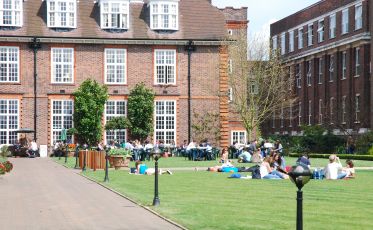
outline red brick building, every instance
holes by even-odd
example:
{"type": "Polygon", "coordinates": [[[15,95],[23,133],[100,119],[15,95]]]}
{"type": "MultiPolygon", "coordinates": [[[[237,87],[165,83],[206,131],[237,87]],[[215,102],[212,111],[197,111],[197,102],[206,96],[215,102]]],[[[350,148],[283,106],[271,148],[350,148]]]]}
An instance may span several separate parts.
{"type": "MultiPolygon", "coordinates": [[[[223,9],[220,9],[224,14],[226,21],[226,27],[228,35],[230,39],[235,39],[235,35],[239,35],[242,33],[247,35],[248,27],[247,7],[235,8],[231,7],[227,7],[223,9]]],[[[248,140],[248,135],[245,128],[242,123],[242,121],[239,116],[234,110],[231,105],[231,103],[228,103],[227,106],[229,113],[227,122],[228,138],[230,140],[229,145],[236,141],[241,144],[246,144],[248,140]]],[[[228,75],[233,73],[233,69],[235,65],[232,59],[228,57],[228,75]]],[[[232,88],[228,86],[228,93],[229,98],[228,102],[232,102],[233,98],[232,88]]]]}
{"type": "Polygon", "coordinates": [[[271,25],[271,37],[272,47],[280,52],[290,76],[294,77],[294,91],[299,100],[294,104],[292,108],[281,113],[289,113],[288,116],[277,113],[265,128],[266,133],[290,134],[297,135],[300,130],[300,125],[322,125],[328,127],[337,134],[349,133],[354,134],[366,133],[373,125],[372,75],[371,66],[372,45],[373,17],[373,5],[371,1],[365,0],[329,0],[318,2],[271,25]]]}
{"type": "MultiPolygon", "coordinates": [[[[227,50],[220,46],[227,33],[224,14],[207,0],[148,0],[99,0],[95,1],[59,0],[3,0],[0,11],[0,144],[13,144],[17,137],[14,131],[20,128],[35,128],[37,141],[42,145],[51,145],[60,138],[61,128],[73,128],[73,115],[74,100],[72,94],[86,78],[90,78],[108,86],[110,97],[105,109],[104,122],[113,116],[126,116],[126,102],[130,89],[137,83],[142,82],[155,90],[154,139],[162,139],[168,142],[175,141],[177,144],[192,137],[190,126],[192,115],[188,113],[188,100],[190,104],[190,111],[215,111],[220,113],[221,135],[220,145],[228,145],[229,139],[227,97],[227,50]],[[190,82],[187,78],[190,69],[190,82]]],[[[104,141],[115,139],[123,140],[127,138],[126,130],[103,133],[104,141]]]]}

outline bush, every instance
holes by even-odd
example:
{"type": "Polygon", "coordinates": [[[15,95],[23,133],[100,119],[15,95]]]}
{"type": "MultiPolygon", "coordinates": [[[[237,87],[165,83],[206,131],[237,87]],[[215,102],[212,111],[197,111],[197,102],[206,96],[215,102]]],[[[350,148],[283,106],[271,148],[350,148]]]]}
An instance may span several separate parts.
{"type": "Polygon", "coordinates": [[[373,144],[373,132],[371,131],[367,133],[358,137],[358,138],[356,141],[356,153],[362,154],[366,154],[373,155],[373,153],[370,151],[373,144]]]}
{"type": "Polygon", "coordinates": [[[11,162],[7,161],[3,163],[4,168],[5,166],[5,171],[8,172],[10,172],[13,168],[13,164],[11,162]]]}

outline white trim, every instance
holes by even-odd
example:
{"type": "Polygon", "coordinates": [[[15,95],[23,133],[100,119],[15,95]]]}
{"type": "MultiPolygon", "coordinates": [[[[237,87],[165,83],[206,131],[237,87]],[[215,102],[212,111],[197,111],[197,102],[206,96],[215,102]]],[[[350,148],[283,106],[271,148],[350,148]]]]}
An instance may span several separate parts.
{"type": "Polygon", "coordinates": [[[304,47],[304,38],[303,40],[304,32],[304,28],[302,27],[303,28],[299,28],[298,31],[298,49],[303,49],[304,47]],[[302,32],[301,35],[302,36],[299,36],[300,32],[302,32]]]}
{"type": "Polygon", "coordinates": [[[363,8],[361,2],[360,4],[356,4],[355,7],[355,30],[357,30],[362,29],[363,25],[363,8]],[[359,15],[357,15],[358,10],[357,12],[358,6],[360,10],[361,8],[361,11],[359,11],[359,15]]]}
{"type": "Polygon", "coordinates": [[[357,47],[356,46],[354,54],[355,58],[355,74],[354,72],[355,77],[359,77],[361,73],[361,63],[360,59],[361,61],[360,54],[360,49],[361,48],[357,47]]]}
{"type": "Polygon", "coordinates": [[[234,134],[235,132],[238,133],[238,141],[237,139],[238,144],[246,145],[247,143],[246,144],[247,140],[247,134],[246,130],[231,130],[231,144],[233,144],[234,140],[234,134]],[[244,137],[245,143],[240,143],[240,139],[241,133],[244,133],[244,137]]]}
{"type": "MultiPolygon", "coordinates": [[[[154,49],[154,68],[154,84],[157,85],[176,85],[176,81],[177,73],[176,69],[177,59],[177,54],[176,49],[154,49]],[[165,81],[164,83],[160,83],[158,82],[157,67],[158,65],[161,66],[167,67],[168,66],[172,66],[173,68],[173,82],[171,83],[168,82],[168,77],[166,80],[166,72],[164,72],[163,80],[165,81]],[[173,64],[168,64],[163,61],[164,63],[162,64],[157,64],[157,52],[161,52],[162,50],[163,54],[162,55],[164,59],[166,54],[165,52],[173,52],[173,64]],[[167,79],[167,83],[166,81],[167,79]]],[[[163,70],[166,71],[166,68],[163,70]]]]}
{"type": "Polygon", "coordinates": [[[281,35],[281,55],[284,55],[286,52],[286,34],[284,31],[281,35]]]}
{"type": "Polygon", "coordinates": [[[76,28],[77,26],[77,0],[46,0],[47,2],[47,26],[51,28],[76,28]],[[60,8],[62,3],[66,4],[65,5],[65,9],[60,8]],[[51,3],[53,3],[55,9],[51,10],[51,3]],[[72,3],[72,5],[73,9],[70,8],[70,3],[72,3]],[[63,23],[62,19],[65,19],[65,22],[63,23]],[[71,17],[73,17],[73,21],[71,21],[71,17]],[[54,17],[51,17],[52,13],[54,17]],[[53,18],[53,24],[51,18],[53,18]]]}
{"type": "Polygon", "coordinates": [[[100,8],[100,25],[102,29],[125,29],[125,30],[129,29],[130,12],[129,11],[129,0],[100,0],[99,4],[100,8]],[[119,21],[119,25],[113,26],[112,17],[112,16],[117,15],[119,21]],[[118,12],[113,12],[112,9],[113,4],[119,4],[119,7],[118,12]],[[107,19],[108,25],[106,26],[105,27],[104,18],[104,14],[107,14],[107,19]],[[104,12],[104,4],[108,4],[108,9],[107,7],[108,12],[104,12]],[[123,19],[126,18],[125,25],[123,25],[123,19]]]}
{"type": "MultiPolygon", "coordinates": [[[[67,114],[68,115],[70,116],[70,114],[63,113],[64,110],[63,107],[64,102],[72,102],[72,115],[71,113],[72,123],[72,127],[74,127],[74,121],[73,117],[74,111],[74,100],[70,99],[53,99],[51,100],[50,115],[50,120],[51,124],[50,135],[51,142],[49,143],[52,145],[54,145],[54,136],[53,132],[56,131],[61,131],[62,129],[62,127],[58,129],[54,129],[53,124],[54,119],[53,118],[54,114],[53,112],[53,108],[54,102],[58,102],[57,101],[61,102],[61,114],[58,115],[61,116],[61,123],[63,126],[64,122],[64,118],[67,114]]],[[[74,136],[73,135],[71,141],[73,144],[74,140],[74,136]]],[[[68,129],[68,127],[64,127],[67,129],[68,129]]]]}
{"type": "Polygon", "coordinates": [[[320,43],[326,40],[325,37],[325,23],[324,19],[322,19],[318,21],[318,28],[317,30],[318,34],[317,32],[318,36],[318,43],[320,43]]]}
{"type": "MultiPolygon", "coordinates": [[[[107,117],[127,117],[127,100],[110,100],[110,99],[105,103],[104,112],[104,122],[105,126],[107,122],[107,117]],[[109,102],[114,102],[114,106],[115,114],[107,114],[107,103],[109,102]],[[122,114],[118,114],[118,102],[124,102],[125,105],[124,110],[124,115],[122,114]]],[[[127,129],[123,129],[125,130],[112,130],[110,131],[114,131],[114,139],[117,139],[118,133],[120,131],[124,131],[125,133],[124,139],[126,142],[128,134],[127,129]]],[[[104,138],[104,143],[109,144],[107,141],[107,130],[105,130],[103,140],[104,138]]]]}
{"type": "Polygon", "coordinates": [[[336,36],[336,13],[329,15],[329,39],[334,39],[336,36]]]}
{"type": "Polygon", "coordinates": [[[157,137],[157,131],[163,131],[164,133],[164,137],[163,141],[167,144],[166,139],[166,133],[167,131],[174,132],[174,138],[173,140],[176,144],[177,142],[177,101],[175,100],[154,100],[154,129],[153,138],[154,142],[157,141],[156,135],[157,137]],[[159,116],[163,117],[168,116],[172,116],[174,119],[174,129],[166,129],[166,119],[164,119],[164,129],[157,129],[156,123],[157,121],[157,105],[156,107],[157,102],[162,102],[164,106],[164,113],[159,115],[159,116]],[[173,102],[174,107],[173,112],[174,110],[174,114],[165,114],[166,108],[165,104],[168,102],[173,102]]]}
{"type": "MultiPolygon", "coordinates": [[[[0,50],[2,49],[6,49],[5,51],[7,59],[7,61],[1,61],[1,58],[0,61],[0,65],[2,64],[6,64],[7,76],[5,81],[1,80],[1,75],[0,78],[0,83],[19,83],[20,81],[20,51],[19,47],[13,46],[0,46],[0,50]],[[16,71],[17,69],[17,76],[14,76],[18,79],[15,81],[10,81],[9,78],[10,78],[9,73],[10,69],[9,66],[11,64],[16,64],[17,66],[16,71]],[[16,49],[17,61],[9,61],[9,50],[12,49],[16,49]]],[[[0,53],[1,55],[1,51],[0,53]]]]}
{"type": "Polygon", "coordinates": [[[179,28],[179,0],[151,0],[148,4],[150,12],[150,28],[153,30],[178,30],[179,28]],[[161,5],[167,5],[168,11],[167,13],[163,12],[161,12],[161,5]],[[165,18],[162,19],[162,16],[167,16],[167,28],[165,25],[165,18]],[[157,16],[157,24],[154,23],[154,16],[157,16]],[[154,7],[157,6],[157,11],[158,12],[154,13],[154,7]],[[171,10],[174,6],[176,11],[172,13],[171,10]],[[175,16],[175,19],[170,19],[175,16]],[[173,21],[176,24],[172,25],[173,21]]]}
{"type": "MultiPolygon", "coordinates": [[[[74,60],[74,48],[60,47],[51,47],[51,83],[56,84],[69,84],[74,83],[74,60]],[[62,50],[61,54],[62,55],[63,55],[62,53],[65,49],[65,51],[71,50],[71,63],[67,62],[63,62],[63,61],[57,63],[67,64],[71,65],[71,81],[68,81],[64,82],[63,79],[64,79],[62,76],[62,81],[56,81],[54,64],[57,64],[53,62],[54,55],[53,57],[54,53],[53,52],[57,50],[62,50]]],[[[63,73],[64,68],[61,68],[61,76],[63,73]]]]}
{"type": "Polygon", "coordinates": [[[294,34],[295,34],[294,30],[290,31],[289,32],[289,53],[294,51],[295,46],[294,41],[294,36],[295,38],[294,34]]]}
{"type": "Polygon", "coordinates": [[[23,25],[23,0],[9,0],[11,4],[10,7],[10,9],[4,9],[3,6],[3,1],[5,0],[2,0],[0,6],[0,26],[3,27],[13,27],[11,26],[18,27],[22,27],[23,25]],[[4,24],[4,12],[10,12],[10,19],[11,23],[9,24],[4,24]],[[18,2],[19,6],[19,7],[17,10],[15,7],[15,3],[18,2]],[[17,13],[19,17],[17,23],[17,13]]]}
{"type": "Polygon", "coordinates": [[[342,76],[341,80],[342,80],[346,79],[347,73],[347,53],[348,52],[344,51],[342,53],[342,76]]]}
{"type": "MultiPolygon", "coordinates": [[[[20,125],[20,101],[19,99],[5,98],[1,98],[0,96],[0,100],[6,101],[6,104],[7,108],[5,113],[1,113],[1,108],[0,111],[0,115],[2,116],[6,116],[7,121],[5,129],[0,129],[1,132],[6,132],[6,134],[5,143],[1,143],[0,141],[0,145],[4,144],[14,144],[9,141],[10,132],[11,132],[19,129],[20,125]],[[17,127],[14,129],[10,129],[9,126],[10,126],[9,119],[10,116],[17,116],[17,127]],[[9,113],[9,102],[11,101],[16,101],[17,103],[17,113],[9,113]]],[[[18,139],[18,136],[17,136],[15,141],[19,140],[18,139]]]]}
{"type": "Polygon", "coordinates": [[[342,10],[341,29],[341,33],[342,35],[346,34],[350,32],[349,29],[350,22],[349,21],[349,8],[347,8],[345,9],[342,10]]]}
{"type": "Polygon", "coordinates": [[[104,80],[105,84],[110,85],[123,85],[127,84],[127,49],[115,48],[105,48],[104,51],[104,80]],[[118,52],[123,51],[124,51],[124,63],[116,63],[118,62],[108,64],[107,59],[107,51],[115,51],[115,59],[117,59],[118,53],[118,52]],[[115,71],[114,82],[108,82],[107,80],[108,74],[107,69],[108,71],[108,65],[114,66],[115,67],[115,71]],[[118,77],[117,70],[118,66],[122,66],[120,65],[124,65],[124,70],[123,68],[124,73],[124,77],[123,82],[118,82],[118,77]]]}

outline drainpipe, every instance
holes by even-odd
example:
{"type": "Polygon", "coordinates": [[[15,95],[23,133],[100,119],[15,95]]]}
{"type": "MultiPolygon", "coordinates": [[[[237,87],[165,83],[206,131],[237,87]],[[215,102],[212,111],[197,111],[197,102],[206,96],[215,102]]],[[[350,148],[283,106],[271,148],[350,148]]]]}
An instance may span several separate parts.
{"type": "Polygon", "coordinates": [[[35,36],[29,46],[33,51],[34,55],[34,139],[36,142],[37,138],[37,53],[41,46],[40,40],[37,38],[35,36]]]}
{"type": "Polygon", "coordinates": [[[191,102],[191,55],[196,49],[195,45],[194,45],[192,40],[189,40],[188,44],[185,47],[185,49],[188,53],[188,143],[192,142],[191,141],[191,102]]]}

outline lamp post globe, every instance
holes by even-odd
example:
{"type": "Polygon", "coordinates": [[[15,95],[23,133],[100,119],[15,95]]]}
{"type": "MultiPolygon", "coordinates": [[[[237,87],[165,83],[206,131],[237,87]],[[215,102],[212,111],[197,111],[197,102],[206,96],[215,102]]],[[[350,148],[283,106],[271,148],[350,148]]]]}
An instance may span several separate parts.
{"type": "Polygon", "coordinates": [[[303,228],[303,207],[302,203],[303,199],[303,194],[302,190],[303,186],[309,182],[311,177],[311,172],[309,168],[303,165],[297,165],[292,167],[292,169],[289,173],[290,180],[296,185],[298,189],[297,194],[297,210],[296,229],[298,230],[302,230],[303,228]]]}

